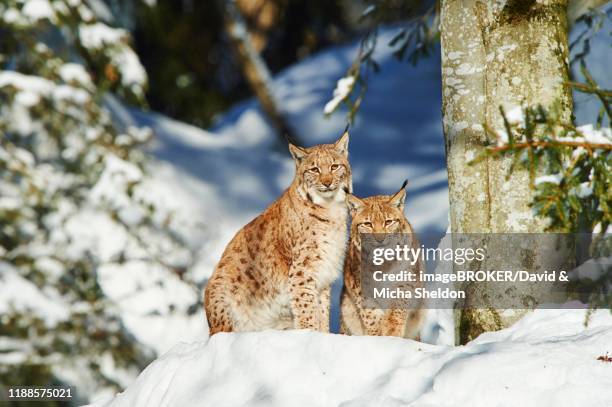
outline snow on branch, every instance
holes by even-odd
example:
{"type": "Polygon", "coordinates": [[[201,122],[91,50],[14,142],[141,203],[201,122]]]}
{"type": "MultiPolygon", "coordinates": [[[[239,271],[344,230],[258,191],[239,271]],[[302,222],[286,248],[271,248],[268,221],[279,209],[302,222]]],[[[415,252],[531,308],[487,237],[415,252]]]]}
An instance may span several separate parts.
{"type": "Polygon", "coordinates": [[[612,132],[610,128],[599,128],[591,124],[578,126],[560,119],[556,105],[546,109],[542,106],[530,107],[515,106],[507,110],[500,106],[500,112],[503,118],[503,127],[495,129],[485,123],[484,128],[493,141],[481,155],[475,158],[470,164],[501,155],[514,155],[514,160],[509,172],[521,167],[529,172],[531,187],[537,191],[532,206],[535,213],[549,220],[549,229],[571,232],[579,231],[585,224],[591,231],[599,224],[605,231],[612,222],[612,199],[609,186],[612,163],[612,132]]]}

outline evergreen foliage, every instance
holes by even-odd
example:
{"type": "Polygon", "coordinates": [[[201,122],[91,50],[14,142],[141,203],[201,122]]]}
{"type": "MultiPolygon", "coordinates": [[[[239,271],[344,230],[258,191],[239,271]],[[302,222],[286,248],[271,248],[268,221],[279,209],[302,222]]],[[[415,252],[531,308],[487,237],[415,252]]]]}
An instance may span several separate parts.
{"type": "Polygon", "coordinates": [[[130,34],[99,21],[90,7],[79,0],[9,0],[0,5],[0,291],[3,301],[0,305],[0,382],[4,385],[48,385],[61,383],[76,385],[82,399],[101,392],[120,390],[155,356],[152,350],[140,343],[125,326],[116,304],[107,297],[99,282],[100,269],[112,265],[120,266],[136,260],[147,265],[175,271],[189,267],[192,255],[172,226],[172,213],[150,201],[140,187],[147,178],[147,158],[139,147],[151,137],[150,129],[119,125],[107,105],[116,95],[125,101],[142,105],[147,84],[146,74],[130,44],[130,34]],[[119,254],[109,255],[105,241],[89,241],[88,231],[96,227],[106,227],[104,239],[125,244],[119,254]]]}
{"type": "Polygon", "coordinates": [[[508,175],[518,166],[529,170],[531,187],[536,190],[533,207],[536,214],[549,220],[549,231],[575,232],[599,230],[604,232],[612,221],[612,190],[610,189],[612,160],[612,137],[609,128],[598,129],[590,125],[577,127],[571,123],[563,122],[559,117],[557,108],[545,109],[541,106],[534,107],[516,108],[507,113],[502,110],[506,129],[498,131],[486,126],[486,130],[497,144],[492,144],[482,156],[472,162],[477,162],[487,156],[510,155],[514,161],[508,175]]]}
{"type": "MultiPolygon", "coordinates": [[[[575,283],[577,291],[591,294],[579,298],[595,308],[609,308],[612,301],[612,273],[609,262],[612,240],[609,233],[612,217],[612,137],[610,113],[610,99],[612,91],[600,88],[588,69],[586,60],[591,51],[590,41],[602,28],[612,12],[610,7],[606,11],[591,9],[575,21],[583,27],[569,46],[573,56],[569,67],[580,67],[575,77],[582,77],[583,81],[572,80],[565,84],[576,91],[590,95],[600,103],[599,111],[592,124],[580,126],[560,118],[561,106],[516,106],[507,112],[500,106],[501,113],[504,118],[504,129],[493,129],[485,123],[481,124],[489,137],[489,144],[484,153],[473,160],[472,165],[488,157],[510,156],[514,160],[508,176],[518,167],[529,171],[531,188],[536,189],[532,206],[534,215],[547,219],[549,232],[585,232],[594,234],[588,251],[593,258],[605,260],[594,265],[588,263],[589,270],[600,270],[595,274],[575,283]]],[[[437,4],[427,7],[427,2],[398,2],[381,0],[368,2],[361,19],[368,19],[372,25],[363,37],[359,53],[345,76],[339,80],[332,98],[325,107],[325,114],[331,114],[343,103],[347,106],[349,119],[353,120],[365,96],[369,72],[379,72],[379,67],[373,56],[379,40],[378,31],[380,24],[408,12],[411,16],[405,26],[398,29],[388,46],[394,47],[393,55],[399,60],[407,60],[415,65],[420,57],[427,56],[439,36],[437,4]]]]}
{"type": "MultiPolygon", "coordinates": [[[[515,165],[521,165],[530,170],[532,187],[538,189],[533,208],[538,215],[549,218],[553,229],[565,231],[605,230],[610,223],[610,208],[612,196],[610,189],[610,99],[611,91],[600,88],[588,70],[585,62],[590,50],[590,41],[602,27],[609,13],[593,9],[578,19],[585,27],[570,45],[574,55],[570,65],[578,64],[585,83],[574,81],[566,83],[577,91],[589,94],[601,101],[601,108],[593,126],[582,126],[578,128],[572,123],[561,123],[558,118],[559,109],[555,106],[547,110],[540,106],[527,106],[513,110],[511,119],[505,116],[506,128],[501,134],[483,124],[494,142],[500,143],[488,149],[486,156],[510,154],[515,156],[515,165]],[[555,178],[540,178],[536,181],[536,174],[554,174],[555,178]]],[[[332,99],[325,107],[325,114],[332,114],[342,102],[348,106],[350,120],[354,118],[365,95],[369,72],[379,72],[379,66],[374,57],[378,41],[379,25],[403,17],[408,21],[398,28],[388,45],[395,48],[393,54],[398,60],[407,60],[414,64],[422,57],[429,55],[439,36],[439,12],[437,2],[416,1],[400,2],[382,0],[368,2],[360,18],[370,21],[371,27],[363,37],[358,55],[344,77],[339,80],[332,99]]]]}

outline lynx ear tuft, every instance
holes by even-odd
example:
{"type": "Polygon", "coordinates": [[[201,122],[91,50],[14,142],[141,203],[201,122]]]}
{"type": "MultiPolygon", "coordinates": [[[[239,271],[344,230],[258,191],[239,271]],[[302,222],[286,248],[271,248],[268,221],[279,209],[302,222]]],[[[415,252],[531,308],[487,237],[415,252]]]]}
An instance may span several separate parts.
{"type": "Polygon", "coordinates": [[[362,200],[351,194],[346,191],[347,193],[346,198],[347,196],[347,204],[352,215],[362,209],[365,205],[365,204],[362,200]]]}
{"type": "Polygon", "coordinates": [[[348,124],[347,126],[341,137],[334,143],[334,145],[337,151],[346,156],[348,156],[348,149],[349,135],[348,128],[348,124]]]}
{"type": "Polygon", "coordinates": [[[292,156],[296,162],[299,162],[308,154],[306,150],[302,148],[289,143],[289,150],[292,156]]]}
{"type": "Polygon", "coordinates": [[[406,186],[409,180],[405,180],[398,192],[395,193],[388,201],[390,205],[394,206],[403,211],[406,195],[406,186]]]}

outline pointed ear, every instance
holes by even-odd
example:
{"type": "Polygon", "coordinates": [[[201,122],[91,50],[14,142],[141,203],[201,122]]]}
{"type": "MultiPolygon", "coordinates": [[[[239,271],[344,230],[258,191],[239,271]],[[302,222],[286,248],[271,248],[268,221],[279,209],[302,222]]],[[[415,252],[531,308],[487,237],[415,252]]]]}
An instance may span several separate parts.
{"type": "Polygon", "coordinates": [[[306,150],[302,148],[289,143],[289,150],[292,156],[296,162],[300,162],[307,154],[306,150]]]}
{"type": "Polygon", "coordinates": [[[334,143],[334,145],[337,151],[346,156],[348,156],[348,146],[349,138],[348,125],[347,127],[340,138],[334,143]]]}
{"type": "Polygon", "coordinates": [[[402,211],[403,212],[406,195],[406,186],[408,181],[406,179],[402,185],[399,191],[397,192],[392,196],[390,198],[388,202],[390,205],[396,207],[402,211]]]}
{"type": "Polygon", "coordinates": [[[347,198],[347,204],[349,208],[350,214],[354,214],[360,210],[365,206],[365,204],[362,200],[351,194],[347,192],[346,196],[347,198]]]}

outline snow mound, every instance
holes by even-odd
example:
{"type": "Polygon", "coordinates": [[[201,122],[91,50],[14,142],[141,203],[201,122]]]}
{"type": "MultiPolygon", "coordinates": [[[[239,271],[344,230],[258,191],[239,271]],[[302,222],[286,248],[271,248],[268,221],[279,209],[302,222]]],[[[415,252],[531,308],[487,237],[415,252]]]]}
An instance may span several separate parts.
{"type": "Polygon", "coordinates": [[[271,331],[235,334],[218,334],[205,341],[188,344],[180,344],[151,364],[127,390],[113,398],[93,403],[94,407],[148,406],[376,406],[522,406],[612,406],[612,366],[596,358],[612,350],[612,317],[608,311],[597,311],[593,316],[588,328],[584,327],[584,310],[537,310],[509,329],[484,335],[465,346],[454,347],[431,345],[398,338],[382,337],[352,337],[303,331],[271,331]]]}

